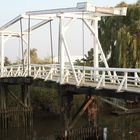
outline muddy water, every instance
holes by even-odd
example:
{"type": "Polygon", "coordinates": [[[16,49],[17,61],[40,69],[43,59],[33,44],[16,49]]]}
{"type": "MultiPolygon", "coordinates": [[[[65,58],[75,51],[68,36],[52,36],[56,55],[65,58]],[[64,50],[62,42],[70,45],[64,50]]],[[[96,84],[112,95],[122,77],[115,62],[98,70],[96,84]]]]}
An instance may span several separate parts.
{"type": "MultiPolygon", "coordinates": [[[[2,130],[0,130],[0,140],[55,140],[54,133],[54,132],[63,128],[63,122],[61,119],[61,117],[46,113],[36,113],[34,119],[34,124],[32,128],[23,128],[17,129],[17,128],[2,130]]],[[[105,130],[106,139],[109,140],[140,140],[140,114],[130,115],[117,116],[113,115],[109,112],[100,111],[100,112],[98,115],[97,122],[98,126],[102,127],[103,130],[105,130]]],[[[86,125],[89,123],[85,116],[80,121],[79,119],[78,125],[77,127],[86,125]]]]}

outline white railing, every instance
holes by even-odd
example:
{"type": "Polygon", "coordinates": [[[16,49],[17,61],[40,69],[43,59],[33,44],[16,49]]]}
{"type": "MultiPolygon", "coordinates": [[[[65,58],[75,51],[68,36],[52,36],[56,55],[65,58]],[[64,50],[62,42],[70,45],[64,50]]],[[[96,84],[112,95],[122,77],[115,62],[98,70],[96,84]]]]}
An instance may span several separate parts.
{"type": "MultiPolygon", "coordinates": [[[[125,90],[129,90],[131,87],[131,90],[137,90],[138,93],[140,89],[140,69],[136,69],[116,68],[100,68],[88,67],[76,66],[74,67],[78,82],[75,79],[75,77],[72,70],[70,66],[68,65],[69,66],[65,66],[64,70],[63,81],[61,81],[61,83],[66,83],[75,84],[79,86],[84,84],[88,86],[94,86],[98,89],[101,88],[105,87],[104,88],[108,87],[110,88],[114,88],[119,92],[125,90]],[[97,72],[98,70],[98,74],[97,76],[97,72]]],[[[0,77],[23,77],[30,76],[34,78],[34,79],[39,78],[46,80],[44,81],[51,80],[55,81],[60,83],[60,65],[56,64],[47,64],[41,65],[37,64],[33,64],[29,66],[27,65],[24,66],[24,70],[23,71],[23,66],[21,65],[8,66],[4,67],[3,72],[1,69],[1,71],[0,77]]]]}

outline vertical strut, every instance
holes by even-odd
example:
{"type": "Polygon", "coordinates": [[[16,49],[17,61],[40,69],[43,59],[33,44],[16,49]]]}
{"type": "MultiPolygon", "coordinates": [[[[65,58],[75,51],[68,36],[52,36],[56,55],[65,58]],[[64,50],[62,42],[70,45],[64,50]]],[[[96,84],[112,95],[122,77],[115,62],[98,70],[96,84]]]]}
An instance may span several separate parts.
{"type": "Polygon", "coordinates": [[[4,62],[4,36],[5,35],[1,34],[1,47],[0,52],[1,66],[1,78],[3,76],[4,62]]]}
{"type": "Polygon", "coordinates": [[[60,63],[60,84],[64,83],[63,82],[64,76],[64,67],[65,66],[64,62],[65,64],[64,59],[64,47],[63,40],[62,35],[63,37],[62,33],[63,35],[63,17],[60,17],[59,20],[59,44],[60,54],[59,55],[60,59],[59,57],[60,63]]]}
{"type": "MultiPolygon", "coordinates": [[[[98,20],[96,17],[93,23],[93,27],[95,32],[94,41],[94,67],[98,68],[99,66],[99,55],[98,44],[96,40],[97,37],[98,39],[98,20]]],[[[95,75],[98,75],[98,71],[95,71],[95,75]]]]}
{"type": "Polygon", "coordinates": [[[30,74],[30,16],[29,14],[28,21],[28,44],[27,53],[28,51],[27,55],[28,54],[27,58],[28,64],[27,62],[28,66],[28,77],[30,74]]]}

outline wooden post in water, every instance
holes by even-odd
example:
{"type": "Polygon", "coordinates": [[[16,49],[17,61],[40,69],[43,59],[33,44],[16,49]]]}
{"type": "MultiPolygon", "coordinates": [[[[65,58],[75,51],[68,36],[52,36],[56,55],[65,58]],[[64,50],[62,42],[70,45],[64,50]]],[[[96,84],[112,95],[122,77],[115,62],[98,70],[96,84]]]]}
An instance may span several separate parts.
{"type": "Polygon", "coordinates": [[[72,114],[71,110],[72,112],[72,107],[73,95],[71,94],[66,94],[68,95],[64,96],[64,115],[65,123],[65,127],[68,131],[69,129],[69,128],[72,118],[72,114]]]}
{"type": "Polygon", "coordinates": [[[28,83],[28,79],[26,80],[27,79],[5,78],[3,81],[3,78],[0,84],[0,128],[5,128],[12,127],[10,128],[21,127],[30,127],[32,124],[32,109],[30,105],[30,95],[29,88],[30,80],[28,83]],[[12,88],[11,91],[8,87],[10,86],[15,87],[15,84],[18,88],[19,86],[21,87],[19,91],[18,95],[12,92],[12,88]]]}
{"type": "Polygon", "coordinates": [[[23,109],[23,125],[26,126],[31,126],[32,124],[32,110],[30,104],[30,96],[29,85],[25,84],[22,84],[21,87],[21,98],[22,102],[25,106],[23,109]]]}
{"type": "Polygon", "coordinates": [[[7,97],[8,93],[7,95],[7,89],[6,85],[1,85],[0,87],[1,101],[1,109],[6,109],[7,103],[7,97]]]}
{"type": "Polygon", "coordinates": [[[25,106],[30,106],[30,97],[29,86],[25,84],[24,84],[22,85],[21,86],[21,97],[22,101],[25,106]]]}
{"type": "Polygon", "coordinates": [[[0,87],[0,93],[1,97],[0,95],[1,104],[0,108],[1,112],[0,111],[1,115],[0,116],[1,116],[0,121],[1,119],[1,128],[7,128],[8,124],[8,120],[7,107],[7,98],[8,94],[7,89],[8,88],[7,85],[3,85],[3,83],[0,87]]]}
{"type": "Polygon", "coordinates": [[[69,129],[70,122],[72,117],[71,114],[71,110],[73,98],[73,95],[70,93],[71,94],[67,93],[66,88],[67,90],[67,85],[59,85],[58,87],[58,91],[60,99],[60,105],[62,117],[64,121],[64,126],[66,131],[67,130],[69,129]]]}

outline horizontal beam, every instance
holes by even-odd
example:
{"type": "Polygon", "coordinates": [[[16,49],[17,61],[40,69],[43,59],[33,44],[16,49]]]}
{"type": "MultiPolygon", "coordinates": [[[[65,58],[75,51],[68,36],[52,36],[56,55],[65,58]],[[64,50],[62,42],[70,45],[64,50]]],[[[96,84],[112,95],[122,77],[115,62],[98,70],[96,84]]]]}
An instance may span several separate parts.
{"type": "Polygon", "coordinates": [[[86,2],[81,2],[83,3],[77,3],[77,7],[68,8],[64,8],[56,9],[47,10],[31,11],[25,13],[27,14],[23,15],[20,15],[10,21],[4,25],[0,28],[0,31],[2,31],[6,29],[10,26],[19,21],[21,18],[26,19],[26,18],[28,19],[30,14],[30,19],[43,20],[54,18],[60,16],[58,15],[69,13],[69,17],[67,14],[67,17],[73,18],[71,17],[77,16],[77,18],[83,18],[82,15],[84,12],[84,18],[87,18],[92,19],[92,17],[100,16],[111,16],[116,15],[125,16],[127,11],[127,9],[126,7],[112,8],[97,7],[90,3],[86,2]]]}
{"type": "MultiPolygon", "coordinates": [[[[56,14],[52,15],[30,15],[30,20],[31,19],[36,20],[48,20],[53,18],[56,17],[56,14]]],[[[26,19],[28,19],[29,17],[29,15],[25,15],[21,18],[26,19]]]]}
{"type": "Polygon", "coordinates": [[[0,26],[0,31],[4,30],[18,21],[22,18],[22,15],[20,15],[18,16],[7,23],[1,27],[0,26]]]}
{"type": "Polygon", "coordinates": [[[52,14],[56,14],[71,13],[76,13],[74,14],[84,12],[89,14],[94,13],[99,15],[100,16],[105,16],[118,15],[125,16],[127,11],[127,8],[126,7],[114,8],[110,7],[112,8],[106,7],[107,8],[101,7],[97,7],[90,3],[86,2],[81,2],[83,3],[77,3],[77,7],[67,8],[53,9],[47,10],[31,11],[25,13],[28,15],[39,15],[52,14]]]}
{"type": "Polygon", "coordinates": [[[101,100],[111,105],[123,110],[126,111],[129,109],[125,107],[115,103],[114,102],[104,98],[100,97],[101,100]]]}
{"type": "MultiPolygon", "coordinates": [[[[20,32],[16,32],[6,31],[0,31],[0,37],[2,35],[7,36],[12,35],[10,36],[16,37],[20,37],[21,32],[20,34],[20,32]]],[[[21,33],[24,35],[25,35],[28,33],[26,32],[21,33]]]]}
{"type": "Polygon", "coordinates": [[[127,8],[126,7],[120,8],[114,8],[110,7],[112,8],[97,7],[95,9],[96,12],[94,12],[102,15],[102,16],[106,16],[104,15],[109,16],[117,15],[120,16],[126,16],[127,8]]]}
{"type": "MultiPolygon", "coordinates": [[[[51,21],[53,20],[51,18],[50,20],[46,20],[39,23],[35,25],[30,28],[30,31],[32,31],[46,24],[51,21]]],[[[28,29],[24,31],[24,32],[28,32],[28,29]]]]}
{"type": "MultiPolygon", "coordinates": [[[[140,69],[136,69],[126,68],[110,68],[98,67],[100,68],[90,67],[86,66],[85,68],[84,66],[84,70],[88,70],[97,71],[110,71],[114,72],[112,71],[121,72],[133,72],[131,73],[136,72],[140,73],[140,69]]],[[[82,70],[83,68],[83,66],[75,66],[75,69],[79,69],[82,70]]]]}
{"type": "MultiPolygon", "coordinates": [[[[21,19],[28,19],[29,17],[28,15],[20,15],[11,20],[7,23],[1,27],[0,26],[0,31],[2,31],[6,29],[12,25],[17,22],[21,19]]],[[[38,20],[44,20],[51,19],[51,18],[47,16],[43,17],[45,16],[30,16],[30,20],[31,19],[38,20]]]]}

